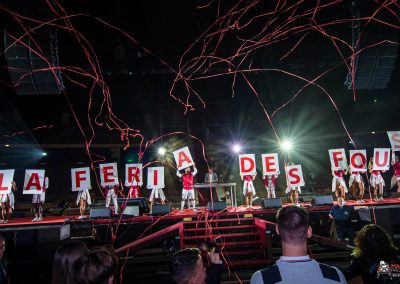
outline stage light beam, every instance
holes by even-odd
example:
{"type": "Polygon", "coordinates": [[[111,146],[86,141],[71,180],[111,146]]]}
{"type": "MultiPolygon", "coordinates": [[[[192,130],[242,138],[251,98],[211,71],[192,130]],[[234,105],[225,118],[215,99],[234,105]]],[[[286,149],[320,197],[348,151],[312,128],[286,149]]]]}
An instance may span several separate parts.
{"type": "Polygon", "coordinates": [[[288,152],[292,150],[293,149],[293,145],[292,141],[288,140],[284,140],[281,144],[280,146],[283,151],[288,152]]]}
{"type": "Polygon", "coordinates": [[[164,156],[166,153],[167,152],[165,148],[164,147],[160,147],[158,151],[159,155],[164,156]]]}
{"type": "Polygon", "coordinates": [[[241,146],[238,144],[234,144],[232,148],[233,152],[238,153],[241,151],[241,146]]]}

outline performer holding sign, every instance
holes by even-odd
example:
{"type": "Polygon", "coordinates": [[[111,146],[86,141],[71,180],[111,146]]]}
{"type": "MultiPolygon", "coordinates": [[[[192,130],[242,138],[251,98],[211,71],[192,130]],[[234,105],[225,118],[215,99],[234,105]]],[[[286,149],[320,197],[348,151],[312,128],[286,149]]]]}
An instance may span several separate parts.
{"type": "Polygon", "coordinates": [[[335,193],[336,198],[341,197],[345,200],[345,196],[348,191],[344,179],[344,175],[347,174],[347,170],[348,166],[344,148],[339,149],[334,149],[328,150],[330,158],[332,173],[333,178],[332,179],[332,192],[336,192],[335,193]]]}
{"type": "Polygon", "coordinates": [[[277,179],[279,175],[277,174],[275,175],[267,175],[263,176],[264,184],[265,188],[267,191],[267,199],[274,198],[276,198],[275,190],[276,180],[277,179]]]}
{"type": "Polygon", "coordinates": [[[197,170],[194,164],[193,166],[194,170],[192,174],[191,171],[190,167],[186,167],[184,174],[180,173],[178,169],[177,174],[177,176],[181,178],[182,178],[183,186],[182,192],[181,209],[182,211],[184,208],[186,198],[188,202],[188,209],[190,209],[190,205],[192,205],[193,209],[195,208],[195,204],[194,183],[194,177],[197,173],[197,170]]]}
{"type": "MultiPolygon", "coordinates": [[[[13,209],[14,209],[14,196],[13,191],[17,190],[15,181],[11,181],[11,189],[8,189],[9,193],[2,193],[0,194],[0,198],[2,213],[2,220],[0,220],[0,223],[8,223],[13,209]]],[[[2,178],[1,181],[7,180],[7,178],[4,178],[5,173],[0,173],[1,176],[2,174],[2,178]]],[[[3,188],[1,183],[0,182],[0,187],[3,188]]],[[[4,170],[7,171],[15,171],[13,170],[4,170]]],[[[12,180],[12,175],[11,178],[12,180]]]]}
{"type": "Polygon", "coordinates": [[[243,194],[245,197],[245,205],[248,205],[246,206],[251,207],[253,199],[253,196],[256,194],[253,182],[256,176],[256,174],[252,175],[241,175],[241,180],[244,181],[243,186],[243,194]]]}
{"type": "Polygon", "coordinates": [[[389,161],[390,149],[386,148],[374,148],[374,154],[373,158],[371,158],[369,162],[368,169],[371,174],[370,179],[370,183],[374,190],[374,197],[375,201],[383,201],[383,189],[385,185],[384,179],[382,178],[381,173],[389,169],[389,161]]]}
{"type": "Polygon", "coordinates": [[[257,173],[256,170],[255,155],[253,154],[243,154],[239,155],[239,160],[240,176],[242,181],[244,181],[243,186],[243,194],[245,197],[245,203],[248,207],[252,207],[253,196],[256,194],[254,186],[253,181],[257,173]]]}
{"type": "Polygon", "coordinates": [[[177,176],[182,178],[183,186],[182,192],[181,209],[182,211],[184,208],[186,198],[188,201],[188,209],[190,209],[191,204],[194,209],[195,207],[194,180],[194,176],[198,173],[194,163],[189,150],[187,146],[173,152],[174,157],[177,165],[177,176]],[[190,166],[193,166],[193,173],[191,173],[190,166]],[[180,174],[180,170],[184,170],[184,174],[180,174]]]}
{"type": "Polygon", "coordinates": [[[80,214],[79,219],[83,219],[86,218],[85,213],[87,204],[91,205],[91,197],[89,191],[92,188],[88,188],[86,189],[80,190],[77,197],[76,204],[79,205],[80,214]]]}
{"type": "Polygon", "coordinates": [[[332,192],[334,192],[336,197],[336,198],[341,197],[345,200],[346,192],[347,194],[348,190],[345,183],[344,176],[345,175],[347,174],[347,171],[341,170],[333,170],[332,173],[333,177],[332,182],[332,192]]]}
{"type": "Polygon", "coordinates": [[[155,202],[155,199],[160,199],[161,203],[165,204],[166,200],[165,193],[164,195],[163,188],[165,187],[164,174],[164,167],[152,167],[148,168],[148,177],[147,182],[148,180],[147,187],[148,189],[152,189],[149,200],[150,200],[151,204],[151,209],[155,202]]]}
{"type": "Polygon", "coordinates": [[[85,218],[85,213],[87,204],[91,205],[91,197],[89,191],[91,188],[90,171],[90,167],[85,167],[81,168],[75,168],[71,169],[71,182],[72,186],[71,188],[73,192],[79,191],[78,192],[76,203],[79,206],[80,214],[79,220],[85,218]]]}
{"type": "Polygon", "coordinates": [[[289,195],[290,199],[294,206],[300,206],[299,199],[299,194],[301,193],[301,189],[300,186],[304,186],[304,178],[302,172],[301,165],[294,165],[294,163],[293,162],[289,162],[285,167],[287,182],[287,187],[285,193],[289,193],[289,195]]]}
{"type": "Polygon", "coordinates": [[[366,150],[350,150],[350,160],[349,171],[350,175],[349,182],[349,186],[352,190],[352,194],[354,198],[356,198],[357,202],[360,203],[365,202],[363,198],[365,186],[364,188],[364,182],[362,174],[367,172],[367,161],[366,150]]]}
{"type": "Polygon", "coordinates": [[[276,198],[275,190],[276,180],[278,178],[279,174],[279,168],[278,155],[277,153],[273,153],[271,154],[262,154],[263,170],[263,177],[265,189],[267,190],[267,198],[276,198]]]}
{"type": "Polygon", "coordinates": [[[43,207],[45,200],[45,195],[47,188],[48,190],[49,183],[49,179],[48,177],[44,177],[44,183],[41,189],[43,191],[42,192],[38,194],[34,194],[32,198],[32,202],[34,205],[35,217],[32,221],[32,222],[36,222],[43,221],[43,207]]]}
{"type": "Polygon", "coordinates": [[[349,181],[349,186],[352,190],[352,194],[355,199],[356,197],[356,199],[358,203],[362,203],[366,201],[363,200],[364,190],[364,182],[360,172],[358,171],[353,172],[353,168],[350,164],[349,169],[350,176],[349,181]],[[359,195],[357,192],[357,187],[359,190],[359,195]]]}
{"type": "Polygon", "coordinates": [[[395,155],[394,148],[392,150],[392,160],[391,164],[393,168],[393,175],[391,187],[393,187],[396,183],[397,187],[397,192],[400,192],[400,165],[399,156],[397,155],[395,155]]]}
{"type": "Polygon", "coordinates": [[[114,214],[118,214],[119,209],[117,200],[118,194],[118,185],[109,185],[105,187],[106,193],[106,207],[109,207],[112,199],[113,202],[114,210],[114,214]]]}

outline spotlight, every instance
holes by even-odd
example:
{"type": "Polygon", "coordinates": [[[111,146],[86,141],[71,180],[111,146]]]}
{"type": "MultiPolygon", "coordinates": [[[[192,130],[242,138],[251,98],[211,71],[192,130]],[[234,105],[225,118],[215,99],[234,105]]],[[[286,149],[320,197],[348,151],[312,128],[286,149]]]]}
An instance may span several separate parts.
{"type": "Polygon", "coordinates": [[[287,152],[291,151],[293,147],[293,143],[289,140],[284,140],[281,144],[280,146],[282,150],[287,152]]]}
{"type": "Polygon", "coordinates": [[[239,153],[241,150],[241,146],[238,144],[234,144],[236,145],[233,145],[232,149],[235,153],[239,153]]]}
{"type": "Polygon", "coordinates": [[[10,147],[10,145],[8,144],[3,145],[6,147],[10,147]]]}
{"type": "Polygon", "coordinates": [[[375,134],[375,131],[371,131],[371,134],[375,134]]]}
{"type": "Polygon", "coordinates": [[[47,153],[46,152],[42,152],[42,156],[47,156],[47,153]]]}
{"type": "Polygon", "coordinates": [[[158,151],[159,155],[164,156],[166,153],[167,152],[165,148],[164,147],[160,147],[158,151]]]}

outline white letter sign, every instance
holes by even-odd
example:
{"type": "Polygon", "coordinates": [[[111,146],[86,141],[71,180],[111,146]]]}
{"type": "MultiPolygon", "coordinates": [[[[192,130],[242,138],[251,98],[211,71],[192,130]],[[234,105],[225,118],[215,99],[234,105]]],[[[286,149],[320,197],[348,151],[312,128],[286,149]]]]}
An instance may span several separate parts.
{"type": "Polygon", "coordinates": [[[181,170],[193,165],[194,165],[194,163],[188,147],[187,146],[173,152],[174,157],[177,165],[177,170],[181,170]]]}

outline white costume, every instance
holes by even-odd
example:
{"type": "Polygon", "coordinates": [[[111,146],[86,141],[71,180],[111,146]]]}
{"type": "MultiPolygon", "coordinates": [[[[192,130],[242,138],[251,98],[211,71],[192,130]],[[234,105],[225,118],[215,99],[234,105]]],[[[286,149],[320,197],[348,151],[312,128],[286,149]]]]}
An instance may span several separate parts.
{"type": "Polygon", "coordinates": [[[251,175],[244,175],[242,179],[244,179],[243,188],[243,195],[246,196],[248,192],[249,193],[252,193],[253,196],[256,195],[256,194],[253,182],[254,177],[251,175]],[[251,178],[251,179],[249,178],[250,176],[251,178]]]}
{"type": "Polygon", "coordinates": [[[5,203],[5,202],[9,201],[11,208],[14,209],[15,200],[13,192],[11,191],[10,193],[6,194],[0,194],[0,201],[1,203],[5,203]]]}
{"type": "Polygon", "coordinates": [[[357,172],[359,173],[353,173],[350,175],[349,182],[349,187],[352,187],[353,182],[360,183],[364,183],[362,178],[361,173],[357,172]]]}
{"type": "Polygon", "coordinates": [[[336,190],[336,183],[340,183],[338,184],[343,187],[346,193],[348,192],[347,185],[346,187],[345,181],[343,176],[338,176],[335,174],[334,173],[332,180],[332,192],[335,192],[336,190]]]}
{"type": "Polygon", "coordinates": [[[277,177],[278,179],[278,174],[274,175],[270,175],[264,176],[263,175],[264,185],[267,191],[267,198],[276,198],[275,189],[275,185],[277,177]]]}
{"type": "Polygon", "coordinates": [[[113,200],[114,210],[116,214],[118,211],[117,194],[115,192],[114,186],[110,186],[112,187],[108,187],[107,191],[106,202],[106,207],[109,207],[110,205],[111,199],[113,200]]]}
{"type": "Polygon", "coordinates": [[[76,202],[77,205],[79,205],[80,201],[80,199],[86,200],[86,201],[89,205],[93,202],[91,202],[91,197],[89,191],[89,189],[85,189],[80,191],[79,190],[76,202]]]}
{"type": "Polygon", "coordinates": [[[159,198],[163,201],[167,200],[166,199],[162,188],[153,188],[151,192],[149,200],[150,200],[151,203],[155,198],[159,198]]]}
{"type": "Polygon", "coordinates": [[[44,186],[41,194],[33,194],[32,199],[32,203],[44,203],[45,201],[45,196],[46,190],[47,190],[49,185],[49,181],[48,177],[45,177],[44,186]]]}
{"type": "Polygon", "coordinates": [[[383,186],[385,186],[385,184],[384,180],[381,175],[380,172],[377,174],[371,173],[370,180],[371,186],[375,187],[376,186],[380,183],[382,183],[383,186]]]}

